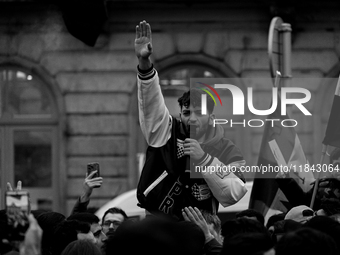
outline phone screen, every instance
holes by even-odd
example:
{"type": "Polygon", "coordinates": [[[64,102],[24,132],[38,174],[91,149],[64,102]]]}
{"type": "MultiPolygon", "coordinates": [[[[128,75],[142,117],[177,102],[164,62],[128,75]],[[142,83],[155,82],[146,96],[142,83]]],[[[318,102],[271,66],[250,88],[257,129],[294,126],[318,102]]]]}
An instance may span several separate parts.
{"type": "Polygon", "coordinates": [[[92,179],[93,178],[95,178],[100,176],[100,172],[99,163],[95,162],[91,162],[93,163],[88,163],[87,166],[87,175],[90,175],[93,171],[97,171],[97,173],[93,175],[92,179]]]}
{"type": "Polygon", "coordinates": [[[10,210],[14,210],[19,209],[24,212],[27,213],[29,212],[29,195],[27,191],[7,191],[6,194],[6,207],[7,211],[10,210]]]}
{"type": "Polygon", "coordinates": [[[7,239],[10,241],[21,241],[24,239],[26,231],[29,225],[27,216],[28,216],[30,206],[29,201],[29,195],[28,191],[23,190],[19,191],[8,191],[5,193],[6,209],[7,218],[8,232],[7,239]]]}

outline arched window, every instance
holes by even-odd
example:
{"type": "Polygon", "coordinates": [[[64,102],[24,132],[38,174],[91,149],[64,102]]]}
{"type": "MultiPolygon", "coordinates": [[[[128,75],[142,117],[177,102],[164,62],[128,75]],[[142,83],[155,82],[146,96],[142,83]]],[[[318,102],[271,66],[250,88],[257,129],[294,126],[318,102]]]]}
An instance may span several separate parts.
{"type": "Polygon", "coordinates": [[[16,186],[17,181],[21,180],[23,184],[23,188],[29,190],[32,209],[56,209],[58,200],[55,193],[57,175],[58,163],[57,157],[58,141],[58,111],[55,99],[45,83],[34,73],[16,66],[0,66],[0,166],[1,170],[0,177],[0,185],[1,190],[5,190],[7,181],[16,186]]]}
{"type": "Polygon", "coordinates": [[[180,111],[178,105],[177,99],[186,91],[190,89],[190,78],[209,78],[222,77],[222,75],[217,71],[207,66],[199,64],[182,64],[172,67],[168,68],[160,72],[160,83],[165,100],[168,108],[171,114],[177,117],[180,111]]]}

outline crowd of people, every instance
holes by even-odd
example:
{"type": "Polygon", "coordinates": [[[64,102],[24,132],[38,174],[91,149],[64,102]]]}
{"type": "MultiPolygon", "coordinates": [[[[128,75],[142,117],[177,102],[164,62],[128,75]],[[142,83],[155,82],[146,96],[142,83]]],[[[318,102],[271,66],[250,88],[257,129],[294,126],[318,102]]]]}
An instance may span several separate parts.
{"type": "MultiPolygon", "coordinates": [[[[146,216],[143,220],[130,219],[122,209],[114,207],[107,210],[101,219],[87,209],[93,189],[101,187],[104,178],[94,176],[96,172],[91,173],[84,179],[83,194],[78,198],[70,215],[65,216],[59,212],[32,210],[27,218],[28,226],[19,240],[8,234],[13,230],[13,225],[9,225],[6,210],[0,210],[0,254],[41,255],[68,255],[72,254],[93,255],[146,254],[220,255],[319,254],[331,255],[340,253],[340,178],[334,177],[321,182],[316,202],[316,209],[308,207],[312,191],[303,192],[294,181],[283,176],[277,180],[279,185],[293,206],[288,212],[271,216],[266,222],[262,214],[252,209],[243,210],[222,224],[217,211],[218,205],[229,206],[238,202],[246,194],[245,181],[241,171],[226,172],[202,173],[198,176],[192,176],[192,166],[204,167],[217,165],[221,167],[231,165],[235,170],[246,164],[238,147],[225,137],[223,128],[212,125],[214,117],[214,102],[208,96],[206,114],[202,114],[202,90],[192,88],[178,99],[180,110],[179,118],[170,115],[161,92],[158,75],[150,59],[152,52],[152,38],[150,25],[143,20],[136,28],[135,52],[138,59],[138,83],[139,117],[142,130],[148,145],[146,160],[137,189],[137,196],[140,207],[145,208],[146,216]]],[[[335,165],[340,154],[332,159],[335,165]]],[[[20,183],[13,190],[21,189],[20,183]]],[[[6,189],[12,190],[10,183],[6,189]]]]}
{"type": "MultiPolygon", "coordinates": [[[[104,214],[101,220],[87,208],[88,200],[81,202],[79,197],[70,216],[67,217],[57,212],[38,210],[32,210],[28,217],[29,226],[22,240],[15,242],[8,240],[7,232],[9,227],[7,223],[5,210],[0,210],[0,233],[1,237],[0,254],[41,255],[97,255],[142,254],[225,255],[229,255],[310,254],[340,254],[340,224],[338,215],[317,215],[315,211],[305,205],[294,206],[288,212],[271,216],[266,223],[262,214],[252,209],[248,209],[237,213],[231,218],[222,223],[218,216],[208,211],[189,206],[182,209],[182,220],[164,215],[155,215],[149,214],[142,220],[130,219],[122,209],[115,207],[108,209],[104,214]]],[[[97,179],[84,179],[84,193],[91,192],[95,182],[100,186],[102,181],[102,176],[97,179]]]]}

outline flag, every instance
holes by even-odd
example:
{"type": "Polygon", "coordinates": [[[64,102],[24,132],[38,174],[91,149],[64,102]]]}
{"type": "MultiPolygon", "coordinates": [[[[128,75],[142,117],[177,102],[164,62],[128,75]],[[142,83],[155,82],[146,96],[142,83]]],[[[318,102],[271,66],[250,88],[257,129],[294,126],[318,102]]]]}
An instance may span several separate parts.
{"type": "Polygon", "coordinates": [[[294,127],[295,122],[288,120],[290,117],[281,115],[281,103],[278,99],[278,106],[275,112],[268,116],[268,119],[275,119],[278,121],[266,121],[266,123],[262,139],[258,161],[257,163],[258,169],[265,169],[264,166],[267,167],[268,172],[256,172],[254,180],[249,204],[249,208],[256,210],[263,214],[266,220],[272,215],[278,212],[285,212],[289,210],[291,206],[283,193],[279,188],[275,179],[279,172],[274,170],[269,171],[269,167],[278,170],[281,165],[283,170],[290,169],[289,176],[295,179],[303,190],[307,191],[310,187],[310,183],[314,181],[314,177],[312,172],[298,171],[294,173],[293,169],[300,170],[299,167],[308,164],[299,139],[294,127]],[[282,126],[281,121],[285,119],[285,126],[282,126]]]}
{"type": "Polygon", "coordinates": [[[335,92],[335,93],[331,110],[327,126],[325,137],[322,144],[329,145],[336,147],[340,147],[340,78],[339,78],[335,92]]]}

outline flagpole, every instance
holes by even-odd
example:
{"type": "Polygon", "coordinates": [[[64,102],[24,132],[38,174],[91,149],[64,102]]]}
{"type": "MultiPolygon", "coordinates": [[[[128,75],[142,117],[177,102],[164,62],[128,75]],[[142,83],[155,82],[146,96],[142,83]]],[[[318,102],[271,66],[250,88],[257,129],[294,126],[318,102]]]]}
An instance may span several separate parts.
{"type": "MultiPolygon", "coordinates": [[[[320,177],[320,173],[318,171],[317,174],[314,186],[312,197],[310,205],[311,206],[309,207],[313,209],[314,204],[316,195],[318,189],[320,177]]],[[[321,167],[323,164],[324,159],[328,146],[323,144],[322,149],[321,157],[320,162],[321,167]]]]}

